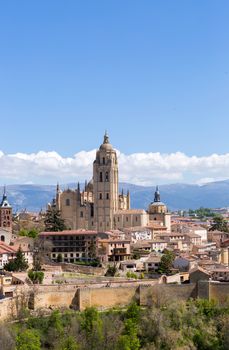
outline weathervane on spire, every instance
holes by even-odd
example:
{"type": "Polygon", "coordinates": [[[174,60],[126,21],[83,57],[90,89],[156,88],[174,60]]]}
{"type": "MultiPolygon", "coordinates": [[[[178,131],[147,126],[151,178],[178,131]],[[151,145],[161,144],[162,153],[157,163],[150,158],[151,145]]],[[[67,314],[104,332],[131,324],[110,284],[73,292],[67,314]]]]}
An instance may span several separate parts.
{"type": "Polygon", "coordinates": [[[105,130],[104,139],[104,143],[109,143],[109,138],[107,130],[105,130]]]}

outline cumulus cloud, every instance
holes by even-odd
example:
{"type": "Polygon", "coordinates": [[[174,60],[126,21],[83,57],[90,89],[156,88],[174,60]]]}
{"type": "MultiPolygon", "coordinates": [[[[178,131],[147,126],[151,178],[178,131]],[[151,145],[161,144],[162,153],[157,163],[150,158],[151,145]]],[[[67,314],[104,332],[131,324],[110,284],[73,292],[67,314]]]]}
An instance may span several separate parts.
{"type": "MultiPolygon", "coordinates": [[[[119,175],[120,181],[143,185],[150,185],[181,182],[205,184],[203,183],[229,178],[229,153],[222,155],[214,154],[204,157],[188,156],[181,152],[168,154],[154,153],[136,153],[127,155],[117,151],[119,162],[119,175]]],[[[82,181],[91,179],[93,163],[95,156],[96,150],[90,151],[81,151],[70,157],[63,157],[56,152],[47,152],[41,151],[37,153],[27,154],[23,153],[9,154],[5,154],[0,150],[0,182],[8,184],[11,183],[36,183],[49,184],[57,182],[73,182],[82,181]]]]}

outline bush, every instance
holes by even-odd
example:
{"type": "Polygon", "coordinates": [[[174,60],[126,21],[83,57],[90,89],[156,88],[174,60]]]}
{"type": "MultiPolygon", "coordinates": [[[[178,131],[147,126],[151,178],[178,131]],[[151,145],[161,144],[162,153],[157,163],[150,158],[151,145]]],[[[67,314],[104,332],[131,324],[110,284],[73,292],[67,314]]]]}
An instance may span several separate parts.
{"type": "Polygon", "coordinates": [[[40,338],[36,331],[35,331],[28,329],[18,335],[16,339],[16,350],[40,350],[41,348],[40,338]]]}
{"type": "Polygon", "coordinates": [[[129,278],[138,279],[137,273],[136,275],[134,272],[129,271],[126,273],[126,277],[129,278]]]}
{"type": "Polygon", "coordinates": [[[15,259],[11,261],[4,265],[4,269],[7,271],[14,271],[18,272],[19,271],[23,271],[27,270],[28,266],[28,264],[26,260],[25,259],[24,254],[22,251],[21,247],[19,247],[18,251],[17,251],[15,259]]]}
{"type": "Polygon", "coordinates": [[[28,273],[29,280],[30,279],[33,283],[34,284],[42,284],[44,277],[44,272],[40,271],[36,271],[30,270],[28,273]]]}

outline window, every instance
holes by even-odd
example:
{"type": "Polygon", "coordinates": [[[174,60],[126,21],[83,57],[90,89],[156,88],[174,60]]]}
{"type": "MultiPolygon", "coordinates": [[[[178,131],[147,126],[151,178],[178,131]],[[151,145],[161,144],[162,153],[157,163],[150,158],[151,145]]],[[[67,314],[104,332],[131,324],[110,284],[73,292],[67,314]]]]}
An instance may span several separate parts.
{"type": "Polygon", "coordinates": [[[3,234],[1,237],[1,241],[4,242],[5,240],[5,236],[3,234]]]}
{"type": "Polygon", "coordinates": [[[102,200],[102,193],[99,193],[99,199],[102,200]]]}
{"type": "Polygon", "coordinates": [[[118,223],[120,220],[118,216],[118,218],[118,223]]]}
{"type": "Polygon", "coordinates": [[[109,197],[109,193],[106,194],[106,198],[108,201],[109,197]]]}
{"type": "Polygon", "coordinates": [[[136,219],[136,223],[138,221],[138,217],[136,215],[135,221],[136,219]]]}
{"type": "Polygon", "coordinates": [[[80,217],[83,218],[83,211],[80,212],[80,217]]]}
{"type": "Polygon", "coordinates": [[[105,174],[105,181],[108,182],[109,182],[109,173],[107,171],[105,174]]]}
{"type": "Polygon", "coordinates": [[[103,182],[103,176],[102,172],[100,172],[99,179],[100,182],[103,182]]]}
{"type": "Polygon", "coordinates": [[[126,217],[126,222],[128,222],[128,217],[126,217]]]}
{"type": "Polygon", "coordinates": [[[70,199],[66,199],[66,206],[70,206],[70,199]]]}
{"type": "Polygon", "coordinates": [[[103,165],[105,165],[105,157],[103,157],[103,165]]]}

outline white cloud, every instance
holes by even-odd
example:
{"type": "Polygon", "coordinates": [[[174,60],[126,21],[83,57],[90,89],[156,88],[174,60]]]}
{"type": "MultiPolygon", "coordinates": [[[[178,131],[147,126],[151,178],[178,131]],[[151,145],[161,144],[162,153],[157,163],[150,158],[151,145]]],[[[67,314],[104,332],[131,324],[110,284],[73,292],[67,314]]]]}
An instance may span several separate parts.
{"type": "MultiPolygon", "coordinates": [[[[117,151],[119,162],[119,173],[120,181],[133,183],[143,185],[152,185],[166,183],[182,182],[203,184],[207,182],[229,178],[229,154],[220,155],[214,154],[204,157],[188,156],[183,153],[179,152],[169,154],[151,153],[137,153],[126,155],[117,151]]],[[[41,183],[70,182],[84,181],[84,179],[90,179],[92,175],[93,162],[95,157],[96,150],[90,151],[81,151],[77,153],[72,157],[63,157],[56,152],[47,152],[41,151],[37,153],[27,154],[23,153],[9,154],[7,155],[0,151],[0,183],[41,183]]]]}

